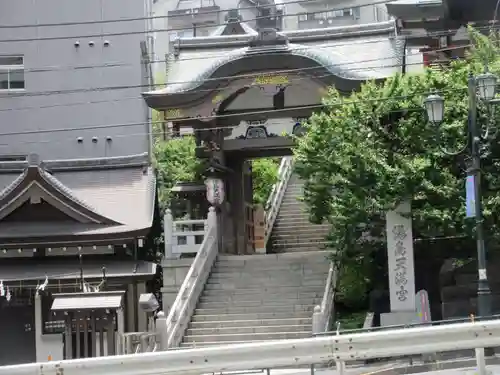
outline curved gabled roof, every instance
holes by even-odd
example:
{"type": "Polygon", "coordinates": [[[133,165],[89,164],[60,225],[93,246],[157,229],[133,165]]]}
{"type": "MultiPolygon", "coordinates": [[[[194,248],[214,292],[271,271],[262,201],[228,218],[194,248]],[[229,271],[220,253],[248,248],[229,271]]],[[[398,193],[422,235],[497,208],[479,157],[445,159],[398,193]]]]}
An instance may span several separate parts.
{"type": "Polygon", "coordinates": [[[190,61],[193,66],[189,66],[183,61],[186,70],[181,70],[182,66],[177,67],[181,80],[168,83],[166,88],[142,94],[150,107],[160,109],[186,106],[210,94],[210,91],[226,86],[230,81],[247,77],[258,72],[287,71],[291,74],[298,73],[321,80],[327,85],[334,85],[341,91],[349,92],[358,87],[361,82],[371,79],[381,79],[386,78],[395,73],[395,67],[401,64],[404,53],[404,46],[397,38],[379,37],[371,41],[371,48],[365,44],[354,43],[346,53],[345,44],[339,50],[335,44],[311,45],[284,43],[273,45],[269,44],[261,47],[251,46],[225,51],[214,58],[213,51],[206,59],[202,59],[202,52],[196,62],[190,61]]]}
{"type": "Polygon", "coordinates": [[[86,216],[94,223],[112,225],[123,224],[102,215],[95,209],[82,200],[76,197],[71,190],[50,174],[39,166],[35,165],[31,165],[8,186],[4,190],[0,192],[0,211],[9,210],[10,205],[15,203],[19,196],[30,187],[31,183],[37,183],[50,194],[55,196],[70,206],[74,210],[86,216]]]}

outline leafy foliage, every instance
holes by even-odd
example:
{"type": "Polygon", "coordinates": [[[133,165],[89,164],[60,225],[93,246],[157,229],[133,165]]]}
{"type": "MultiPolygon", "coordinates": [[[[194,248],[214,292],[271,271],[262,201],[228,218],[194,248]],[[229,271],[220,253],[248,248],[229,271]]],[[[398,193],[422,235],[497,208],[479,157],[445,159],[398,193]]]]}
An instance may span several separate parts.
{"type": "MultiPolygon", "coordinates": [[[[306,181],[304,198],[310,209],[311,219],[315,222],[326,221],[331,224],[329,243],[335,260],[345,268],[353,267],[364,268],[376,252],[385,250],[385,212],[393,208],[403,200],[411,199],[414,236],[422,240],[416,243],[415,251],[446,251],[453,247],[455,254],[469,251],[471,241],[458,239],[447,243],[436,241],[436,237],[471,237],[471,226],[465,219],[465,177],[468,158],[463,156],[449,156],[442,152],[443,147],[450,150],[462,149],[466,142],[466,127],[468,116],[467,79],[470,73],[479,74],[483,72],[483,64],[487,63],[494,74],[500,75],[500,62],[496,40],[470,30],[475,46],[467,60],[455,61],[445,71],[426,70],[419,74],[396,75],[382,83],[368,82],[347,98],[331,87],[323,102],[330,110],[312,115],[306,126],[307,134],[297,140],[296,159],[296,172],[306,181]],[[445,99],[445,120],[439,129],[427,121],[422,101],[435,90],[445,99]]],[[[500,237],[499,216],[492,214],[500,210],[500,149],[496,141],[482,148],[482,181],[484,212],[490,247],[497,246],[500,237]]],[[[479,104],[478,121],[481,126],[489,125],[486,105],[479,104]]],[[[498,123],[500,116],[496,113],[493,120],[498,123]]],[[[366,285],[369,281],[360,281],[366,285]]]]}
{"type": "Polygon", "coordinates": [[[176,138],[165,141],[157,140],[155,143],[155,162],[158,175],[159,195],[161,205],[164,207],[168,206],[172,195],[171,190],[174,185],[179,182],[189,182],[196,181],[200,179],[203,168],[202,164],[199,159],[195,157],[195,149],[196,145],[194,137],[183,137],[181,138],[176,138]]]}
{"type": "Polygon", "coordinates": [[[261,158],[253,161],[252,164],[253,190],[253,200],[255,204],[265,205],[271,192],[273,186],[278,180],[278,170],[279,166],[274,158],[261,158]]]}
{"type": "MultiPolygon", "coordinates": [[[[159,196],[162,207],[168,206],[172,197],[171,190],[176,183],[183,182],[201,181],[204,170],[204,164],[195,155],[195,150],[196,146],[194,137],[183,137],[164,141],[159,138],[155,141],[154,152],[155,150],[155,164],[158,174],[159,196]]],[[[274,159],[270,158],[261,158],[253,161],[252,166],[254,203],[261,204],[265,204],[272,189],[273,184],[277,182],[278,176],[278,165],[274,159]]]]}

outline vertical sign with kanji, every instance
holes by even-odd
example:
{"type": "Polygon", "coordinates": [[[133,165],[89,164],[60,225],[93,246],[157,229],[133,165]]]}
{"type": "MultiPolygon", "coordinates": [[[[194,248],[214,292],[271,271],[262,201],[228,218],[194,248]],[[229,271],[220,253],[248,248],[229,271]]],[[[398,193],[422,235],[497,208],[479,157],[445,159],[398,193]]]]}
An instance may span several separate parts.
{"type": "Polygon", "coordinates": [[[415,311],[416,307],[415,302],[415,287],[414,258],[411,213],[411,206],[410,202],[402,202],[395,210],[387,212],[386,217],[386,224],[388,255],[388,264],[389,284],[390,302],[391,312],[415,311]]]}

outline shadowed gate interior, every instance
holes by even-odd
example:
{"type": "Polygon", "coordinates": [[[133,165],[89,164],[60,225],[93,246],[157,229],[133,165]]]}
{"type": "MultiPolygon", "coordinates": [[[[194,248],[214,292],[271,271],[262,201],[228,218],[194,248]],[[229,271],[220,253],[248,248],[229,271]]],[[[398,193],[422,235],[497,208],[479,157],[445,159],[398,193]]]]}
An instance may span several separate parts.
{"type": "Polygon", "coordinates": [[[4,341],[4,345],[0,349],[0,366],[34,362],[36,361],[35,326],[34,309],[33,304],[34,300],[31,290],[19,290],[15,295],[9,296],[9,300],[5,297],[0,297],[0,335],[8,339],[4,341]]]}

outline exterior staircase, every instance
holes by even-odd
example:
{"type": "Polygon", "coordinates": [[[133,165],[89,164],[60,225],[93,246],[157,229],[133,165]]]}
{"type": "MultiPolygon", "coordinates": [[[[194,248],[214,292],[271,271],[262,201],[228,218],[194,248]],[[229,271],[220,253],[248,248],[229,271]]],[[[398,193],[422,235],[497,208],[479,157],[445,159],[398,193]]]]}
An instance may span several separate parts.
{"type": "Polygon", "coordinates": [[[315,252],[236,256],[219,256],[208,279],[183,339],[180,347],[197,347],[269,340],[312,337],[312,318],[314,306],[321,304],[330,265],[326,258],[327,252],[317,251],[315,252]]]}
{"type": "Polygon", "coordinates": [[[328,233],[330,228],[328,224],[323,224],[319,225],[310,223],[309,216],[305,203],[299,200],[303,195],[303,183],[296,175],[292,174],[286,187],[281,203],[271,234],[271,251],[275,253],[288,252],[295,252],[316,251],[324,247],[328,233]]]}

